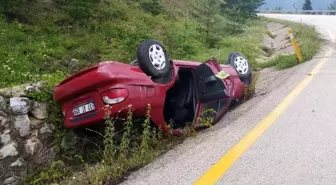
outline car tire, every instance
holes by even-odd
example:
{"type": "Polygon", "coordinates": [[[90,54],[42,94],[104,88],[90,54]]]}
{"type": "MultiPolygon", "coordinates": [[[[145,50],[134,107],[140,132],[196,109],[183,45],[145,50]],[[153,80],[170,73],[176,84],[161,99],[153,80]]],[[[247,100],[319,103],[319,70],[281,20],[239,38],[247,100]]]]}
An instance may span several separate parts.
{"type": "Polygon", "coordinates": [[[138,48],[137,53],[137,57],[138,63],[143,72],[147,74],[147,75],[155,78],[159,78],[169,74],[169,73],[171,69],[171,62],[169,62],[169,59],[166,51],[164,47],[159,41],[151,39],[149,39],[141,42],[138,48]]]}
{"type": "Polygon", "coordinates": [[[242,82],[243,82],[248,85],[251,83],[251,75],[252,77],[251,67],[248,60],[246,56],[245,57],[242,53],[236,52],[232,53],[227,57],[227,64],[233,67],[238,74],[242,82]]]}

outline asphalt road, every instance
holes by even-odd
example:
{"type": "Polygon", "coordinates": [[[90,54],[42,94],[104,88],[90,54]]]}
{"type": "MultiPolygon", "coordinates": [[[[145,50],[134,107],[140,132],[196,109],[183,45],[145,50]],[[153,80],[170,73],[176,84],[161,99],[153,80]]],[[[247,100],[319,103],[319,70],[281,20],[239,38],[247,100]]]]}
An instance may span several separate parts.
{"type": "Polygon", "coordinates": [[[270,126],[233,164],[226,172],[217,171],[216,174],[222,174],[216,184],[247,184],[251,185],[258,184],[336,184],[336,112],[335,108],[336,102],[336,46],[335,42],[336,32],[336,16],[278,15],[266,15],[272,17],[296,21],[301,21],[305,23],[315,25],[317,29],[327,41],[318,56],[311,61],[282,72],[273,80],[269,86],[252,99],[226,115],[224,119],[212,128],[204,131],[195,138],[189,138],[185,142],[137,172],[133,173],[123,184],[128,185],[190,185],[196,182],[224,156],[247,134],[252,130],[280,104],[281,105],[288,94],[292,94],[292,101],[287,101],[288,107],[283,105],[281,111],[276,112],[279,116],[270,126]],[[319,71],[314,71],[313,75],[308,75],[316,65],[320,67],[319,71]],[[302,86],[302,81],[307,81],[306,85],[302,86]]]}

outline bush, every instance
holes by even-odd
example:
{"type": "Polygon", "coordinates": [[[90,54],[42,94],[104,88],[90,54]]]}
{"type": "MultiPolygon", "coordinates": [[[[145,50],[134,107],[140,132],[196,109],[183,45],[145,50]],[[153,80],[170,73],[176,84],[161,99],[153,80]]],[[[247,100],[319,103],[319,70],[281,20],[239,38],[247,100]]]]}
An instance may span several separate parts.
{"type": "Polygon", "coordinates": [[[144,0],[144,1],[140,3],[140,4],[142,8],[145,12],[148,12],[155,16],[160,14],[163,13],[164,9],[164,5],[163,7],[161,0],[144,0]]]}

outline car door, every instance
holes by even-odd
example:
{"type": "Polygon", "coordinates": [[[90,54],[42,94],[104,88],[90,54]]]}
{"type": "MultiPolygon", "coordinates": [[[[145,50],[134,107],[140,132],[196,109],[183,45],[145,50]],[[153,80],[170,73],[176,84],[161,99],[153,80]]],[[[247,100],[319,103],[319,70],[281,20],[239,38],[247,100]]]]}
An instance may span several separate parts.
{"type": "Polygon", "coordinates": [[[228,99],[229,97],[224,80],[218,77],[217,73],[218,74],[222,72],[219,64],[215,59],[211,59],[206,62],[196,67],[195,72],[195,79],[197,92],[197,96],[198,102],[196,110],[196,116],[197,120],[194,121],[196,127],[209,126],[216,122],[222,117],[229,107],[229,103],[228,99]]]}

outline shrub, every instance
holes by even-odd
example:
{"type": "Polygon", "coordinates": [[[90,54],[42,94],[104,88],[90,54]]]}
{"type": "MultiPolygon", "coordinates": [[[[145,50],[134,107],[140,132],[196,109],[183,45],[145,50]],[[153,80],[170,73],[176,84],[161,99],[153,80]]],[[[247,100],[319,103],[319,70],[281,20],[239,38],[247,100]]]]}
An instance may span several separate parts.
{"type": "Polygon", "coordinates": [[[161,14],[164,10],[164,6],[162,4],[161,0],[142,0],[144,1],[140,3],[140,4],[142,8],[145,12],[148,12],[156,16],[157,15],[161,14]]]}

